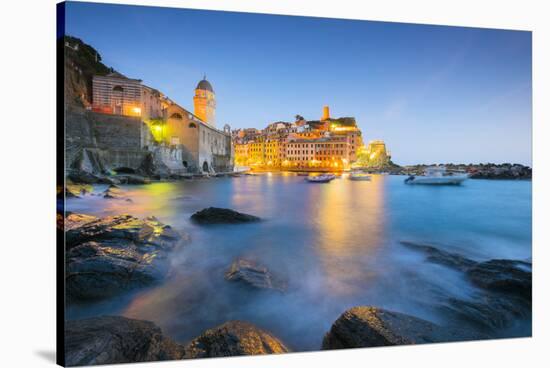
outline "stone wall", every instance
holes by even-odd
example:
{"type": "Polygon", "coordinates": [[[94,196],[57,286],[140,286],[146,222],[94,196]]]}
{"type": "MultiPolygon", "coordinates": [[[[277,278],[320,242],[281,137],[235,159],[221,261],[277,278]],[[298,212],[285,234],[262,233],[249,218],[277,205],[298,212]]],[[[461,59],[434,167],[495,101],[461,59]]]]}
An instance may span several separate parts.
{"type": "Polygon", "coordinates": [[[205,124],[199,124],[199,145],[198,166],[200,171],[209,173],[218,172],[227,172],[233,170],[233,162],[231,136],[224,132],[215,129],[205,124]]]}
{"type": "MultiPolygon", "coordinates": [[[[65,111],[65,160],[67,168],[85,171],[96,174],[103,174],[119,168],[129,168],[137,171],[142,168],[148,157],[156,154],[147,149],[145,143],[150,142],[149,131],[145,124],[138,118],[97,113],[70,105],[65,111]]],[[[168,162],[174,161],[169,154],[161,154],[160,157],[169,157],[168,162]]],[[[154,172],[155,165],[149,169],[154,172]]],[[[167,170],[170,173],[169,166],[167,170]]],[[[178,168],[178,172],[182,171],[178,168]]]]}

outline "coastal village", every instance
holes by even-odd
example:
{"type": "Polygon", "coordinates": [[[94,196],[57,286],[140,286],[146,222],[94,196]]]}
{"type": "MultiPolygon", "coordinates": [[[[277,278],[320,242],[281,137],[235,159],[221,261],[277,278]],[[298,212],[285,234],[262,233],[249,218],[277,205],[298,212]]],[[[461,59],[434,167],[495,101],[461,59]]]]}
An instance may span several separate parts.
{"type": "Polygon", "coordinates": [[[357,125],[355,118],[351,117],[331,118],[329,106],[324,106],[322,116],[319,120],[306,120],[300,115],[296,115],[294,122],[276,122],[269,124],[263,131],[253,128],[236,130],[232,132],[235,151],[235,165],[246,167],[262,169],[281,169],[285,170],[336,171],[349,169],[358,161],[359,157],[366,157],[365,166],[386,167],[390,162],[390,155],[387,150],[384,142],[380,140],[372,141],[365,147],[361,131],[357,125]]]}
{"type": "Polygon", "coordinates": [[[227,123],[220,128],[216,120],[216,96],[214,88],[205,75],[197,84],[194,91],[193,109],[186,108],[157,89],[144,84],[140,79],[130,78],[103,65],[98,52],[78,39],[66,36],[64,43],[66,58],[66,89],[74,94],[66,107],[67,117],[66,135],[68,150],[75,146],[79,152],[68,155],[69,168],[97,175],[112,171],[136,172],[156,176],[215,175],[234,171],[261,170],[343,171],[355,166],[383,168],[391,164],[391,156],[382,140],[373,140],[365,146],[362,133],[353,117],[331,118],[329,106],[324,106],[319,120],[308,120],[297,114],[293,122],[280,121],[271,123],[264,129],[249,128],[232,130],[227,123]],[[91,131],[93,139],[82,143],[82,130],[91,131]],[[90,126],[74,128],[82,121],[94,121],[90,126]],[[72,115],[80,107],[76,118],[72,115]],[[74,146],[73,141],[80,141],[74,146]]]}
{"type": "MultiPolygon", "coordinates": [[[[251,127],[232,130],[228,124],[221,124],[216,117],[217,97],[212,83],[205,76],[196,84],[191,108],[186,108],[184,103],[177,102],[156,88],[144,84],[142,80],[128,77],[102,64],[99,52],[79,39],[65,35],[62,46],[65,56],[65,106],[66,176],[74,182],[112,182],[114,174],[123,182],[142,182],[151,179],[181,178],[199,176],[216,176],[253,171],[340,172],[352,170],[408,175],[421,173],[427,165],[399,166],[392,161],[391,153],[383,140],[366,140],[354,117],[332,117],[329,106],[323,106],[318,120],[309,120],[298,114],[293,121],[273,121],[262,129],[251,127]]],[[[531,169],[522,165],[502,164],[457,165],[447,164],[469,173],[474,178],[530,179],[531,169]]]]}

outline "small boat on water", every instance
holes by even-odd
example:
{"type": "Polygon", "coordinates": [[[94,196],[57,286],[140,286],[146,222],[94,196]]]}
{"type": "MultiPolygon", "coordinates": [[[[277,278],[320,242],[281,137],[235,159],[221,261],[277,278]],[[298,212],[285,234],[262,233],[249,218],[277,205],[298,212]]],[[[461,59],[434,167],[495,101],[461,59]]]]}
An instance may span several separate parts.
{"type": "Polygon", "coordinates": [[[331,174],[321,174],[323,175],[308,176],[305,178],[308,182],[313,183],[327,183],[335,179],[335,175],[331,174]]]}
{"type": "Polygon", "coordinates": [[[371,176],[365,173],[359,172],[354,172],[349,175],[349,180],[360,181],[369,181],[371,180],[371,176]]]}
{"type": "Polygon", "coordinates": [[[403,181],[407,184],[438,185],[459,185],[463,182],[469,178],[469,176],[467,173],[455,171],[447,171],[445,167],[439,167],[428,167],[425,171],[424,176],[418,176],[412,175],[403,181]]]}

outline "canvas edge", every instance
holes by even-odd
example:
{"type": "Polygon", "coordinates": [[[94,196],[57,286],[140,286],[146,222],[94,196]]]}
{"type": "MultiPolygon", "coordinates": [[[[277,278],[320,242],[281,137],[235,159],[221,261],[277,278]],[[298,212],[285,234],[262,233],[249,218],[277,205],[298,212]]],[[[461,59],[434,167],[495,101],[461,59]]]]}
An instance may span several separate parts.
{"type": "Polygon", "coordinates": [[[64,94],[64,55],[63,38],[65,34],[65,2],[56,3],[56,188],[61,188],[62,196],[56,198],[56,291],[56,365],[65,366],[65,257],[64,216],[65,212],[65,185],[64,174],[65,168],[64,139],[65,135],[64,94]]]}

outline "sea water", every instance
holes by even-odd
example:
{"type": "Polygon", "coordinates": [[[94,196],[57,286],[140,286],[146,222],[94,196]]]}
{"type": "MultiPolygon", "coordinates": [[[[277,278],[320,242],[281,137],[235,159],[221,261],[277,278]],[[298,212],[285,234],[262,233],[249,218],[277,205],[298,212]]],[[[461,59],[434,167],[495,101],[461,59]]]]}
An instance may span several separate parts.
{"type": "MultiPolygon", "coordinates": [[[[453,325],[453,316],[442,312],[440,305],[451,297],[467,300],[475,297],[475,290],[462,273],[427,261],[425,255],[402,245],[401,240],[431,245],[480,261],[498,258],[527,260],[531,258],[531,181],[469,180],[459,186],[435,186],[405,185],[403,176],[373,175],[371,181],[353,181],[340,177],[327,184],[307,183],[303,177],[285,173],[266,173],[234,178],[199,179],[122,187],[133,202],[90,196],[67,200],[67,210],[101,216],[128,213],[138,217],[155,216],[178,231],[190,233],[191,243],[171,253],[169,275],[163,283],[101,302],[68,307],[68,319],[110,314],[153,321],[169,336],[180,342],[187,342],[207,329],[230,320],[245,320],[264,328],[280,338],[293,350],[318,350],[324,335],[338,316],[348,308],[359,305],[371,305],[409,314],[445,325],[453,325]],[[254,260],[288,283],[288,292],[252,290],[239,283],[225,281],[224,275],[233,260],[240,257],[254,260]],[[209,206],[228,208],[262,217],[263,222],[234,225],[198,226],[190,221],[190,215],[209,206]]],[[[530,335],[530,324],[524,324],[509,335],[530,335]]],[[[106,188],[100,185],[95,188],[98,193],[106,188]]]]}

